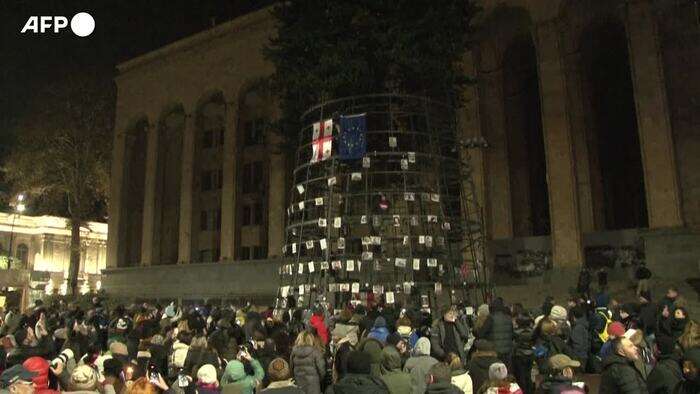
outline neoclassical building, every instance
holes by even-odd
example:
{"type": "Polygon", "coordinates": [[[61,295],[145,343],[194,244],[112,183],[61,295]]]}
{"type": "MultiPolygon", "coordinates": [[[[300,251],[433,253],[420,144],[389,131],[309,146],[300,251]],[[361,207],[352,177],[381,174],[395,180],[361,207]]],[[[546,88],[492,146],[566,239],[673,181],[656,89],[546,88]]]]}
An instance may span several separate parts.
{"type": "MultiPolygon", "coordinates": [[[[67,289],[67,281],[70,265],[70,246],[71,238],[70,227],[66,218],[50,216],[31,216],[0,212],[0,258],[3,268],[0,272],[0,287],[8,287],[21,288],[25,286],[34,290],[27,295],[32,299],[41,297],[45,293],[65,293],[67,289]],[[13,256],[14,262],[8,267],[6,262],[9,255],[13,256]]],[[[81,245],[81,258],[79,268],[79,283],[83,291],[100,289],[100,273],[106,267],[107,255],[107,223],[89,222],[82,226],[80,231],[81,245]]]]}
{"type": "MultiPolygon", "coordinates": [[[[465,73],[476,78],[460,111],[460,132],[464,138],[485,137],[490,147],[472,153],[473,176],[483,209],[486,233],[492,241],[490,260],[532,249],[551,255],[554,275],[542,282],[565,287],[555,278],[566,278],[567,286],[586,258],[586,248],[604,245],[625,246],[644,240],[646,259],[666,275],[693,275],[698,271],[700,210],[700,105],[696,99],[700,94],[700,28],[695,1],[686,0],[482,0],[475,45],[465,56],[465,73]]],[[[157,297],[265,296],[274,292],[290,185],[291,159],[282,148],[283,141],[269,124],[277,115],[277,105],[261,81],[274,70],[263,57],[261,48],[276,31],[268,9],[259,10],[118,65],[116,122],[112,169],[106,288],[116,293],[157,297]]]]}

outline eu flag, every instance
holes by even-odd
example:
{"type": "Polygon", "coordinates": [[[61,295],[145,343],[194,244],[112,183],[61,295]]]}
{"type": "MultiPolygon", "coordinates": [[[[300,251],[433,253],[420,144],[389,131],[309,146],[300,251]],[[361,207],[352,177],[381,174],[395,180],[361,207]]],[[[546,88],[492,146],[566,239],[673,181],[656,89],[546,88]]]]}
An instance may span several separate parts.
{"type": "Polygon", "coordinates": [[[339,151],[338,149],[340,159],[360,159],[366,154],[366,114],[355,114],[357,115],[340,116],[339,151]]]}

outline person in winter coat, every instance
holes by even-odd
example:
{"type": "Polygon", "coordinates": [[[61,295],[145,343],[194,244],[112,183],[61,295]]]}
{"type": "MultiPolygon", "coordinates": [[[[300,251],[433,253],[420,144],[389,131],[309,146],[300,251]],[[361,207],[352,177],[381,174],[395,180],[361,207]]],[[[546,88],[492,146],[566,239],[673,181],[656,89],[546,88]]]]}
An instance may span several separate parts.
{"type": "Polygon", "coordinates": [[[451,372],[451,383],[459,388],[463,393],[468,394],[473,394],[473,387],[472,380],[470,376],[465,370],[462,362],[457,355],[453,353],[449,353],[446,359],[446,363],[450,366],[451,372]]]}
{"type": "Polygon", "coordinates": [[[498,358],[508,365],[510,365],[511,361],[513,346],[513,323],[509,311],[505,306],[501,298],[496,298],[490,308],[490,314],[481,329],[477,334],[477,338],[487,339],[493,344],[498,355],[498,358]]]}
{"type": "Polygon", "coordinates": [[[357,347],[357,350],[367,353],[370,357],[370,367],[371,373],[373,377],[380,377],[381,373],[381,361],[382,357],[381,353],[383,348],[383,344],[379,340],[372,338],[366,338],[360,342],[357,347]]]}
{"type": "Polygon", "coordinates": [[[186,374],[190,376],[195,376],[200,367],[207,364],[213,365],[219,372],[221,365],[216,350],[209,346],[206,337],[202,336],[198,336],[192,340],[183,365],[183,369],[186,374]]]}
{"type": "Polygon", "coordinates": [[[563,354],[559,354],[549,358],[549,373],[539,387],[537,391],[538,394],[572,394],[576,393],[585,394],[586,391],[582,384],[575,385],[573,381],[574,373],[574,368],[578,368],[582,366],[578,361],[574,360],[563,354]]]}
{"type": "Polygon", "coordinates": [[[568,342],[570,338],[571,333],[571,329],[568,319],[567,321],[568,315],[567,309],[559,305],[552,306],[549,316],[549,318],[556,323],[557,327],[557,334],[564,342],[568,342]]]}
{"type": "Polygon", "coordinates": [[[483,384],[477,393],[480,394],[486,393],[487,394],[497,394],[523,394],[522,390],[514,380],[508,375],[508,371],[505,364],[499,362],[492,364],[489,368],[489,380],[483,384]]]}
{"type": "Polygon", "coordinates": [[[572,324],[570,340],[572,352],[575,359],[580,362],[582,370],[585,370],[591,348],[591,342],[589,324],[581,307],[578,306],[571,309],[570,313],[572,321],[572,324]]]}
{"type": "Polygon", "coordinates": [[[14,334],[14,339],[17,345],[6,355],[6,365],[7,367],[22,363],[27,359],[34,356],[48,358],[54,353],[53,341],[50,335],[44,335],[39,337],[35,334],[35,330],[29,327],[24,327],[17,330],[14,334]]]}
{"type": "Polygon", "coordinates": [[[22,364],[25,369],[36,374],[32,379],[36,394],[59,394],[59,391],[53,390],[49,388],[49,364],[47,360],[41,357],[31,357],[26,360],[22,364]]]}
{"type": "Polygon", "coordinates": [[[386,326],[386,321],[384,317],[380,316],[375,319],[374,324],[367,337],[372,338],[377,340],[383,344],[386,344],[386,339],[389,334],[389,332],[386,326]]]}
{"type": "Polygon", "coordinates": [[[535,340],[534,353],[535,357],[540,373],[547,374],[548,364],[548,359],[557,354],[565,354],[570,357],[574,356],[571,348],[558,334],[557,327],[555,322],[548,318],[544,318],[540,323],[540,336],[535,340]]]}
{"type": "Polygon", "coordinates": [[[603,362],[603,370],[600,383],[599,394],[644,394],[648,393],[647,385],[644,378],[634,365],[634,361],[638,359],[639,355],[636,346],[628,339],[623,337],[614,339],[612,343],[612,352],[603,362]]]}
{"type": "Polygon", "coordinates": [[[695,394],[700,393],[700,347],[695,347],[686,351],[683,360],[683,373],[684,379],[674,390],[674,394],[695,394]]]}
{"type": "Polygon", "coordinates": [[[430,341],[432,354],[437,359],[444,360],[448,353],[454,353],[460,356],[460,359],[465,359],[466,355],[464,351],[464,345],[468,339],[468,328],[464,326],[462,322],[457,319],[457,311],[453,308],[449,307],[442,310],[442,319],[435,322],[432,328],[430,341]]]}
{"type": "Polygon", "coordinates": [[[675,344],[671,337],[661,337],[657,339],[658,358],[656,364],[647,378],[647,386],[650,394],[671,394],[680,381],[684,378],[681,366],[681,356],[675,350],[675,344]]]}
{"type": "Polygon", "coordinates": [[[397,327],[396,332],[403,338],[405,342],[408,346],[408,350],[411,350],[419,338],[419,336],[416,329],[413,328],[411,320],[407,316],[403,316],[397,320],[396,325],[397,327]]]}
{"type": "Polygon", "coordinates": [[[411,376],[407,373],[402,371],[401,357],[396,348],[392,346],[387,346],[382,350],[381,373],[380,379],[384,382],[388,389],[390,394],[397,394],[410,393],[411,389],[411,376]]]}
{"type": "Polygon", "coordinates": [[[358,342],[358,335],[359,327],[355,325],[337,322],[332,332],[333,343],[335,348],[335,353],[333,359],[333,370],[334,376],[333,381],[337,381],[343,378],[347,372],[347,358],[351,350],[354,350],[358,342]]]}
{"type": "Polygon", "coordinates": [[[189,350],[189,346],[192,339],[191,333],[187,332],[180,332],[177,336],[176,340],[172,346],[172,350],[169,357],[168,366],[170,370],[170,375],[173,376],[177,374],[178,370],[184,367],[185,361],[189,350]]]}
{"type": "Polygon", "coordinates": [[[325,324],[324,317],[324,312],[322,308],[319,307],[314,310],[314,312],[309,321],[309,325],[315,329],[316,333],[321,340],[324,346],[328,344],[329,340],[329,336],[328,329],[325,324]]]}
{"type": "Polygon", "coordinates": [[[218,394],[221,392],[217,378],[217,368],[210,364],[206,364],[198,368],[196,375],[197,379],[196,388],[197,394],[218,394]]]}
{"type": "Polygon", "coordinates": [[[667,318],[664,310],[664,317],[661,321],[659,327],[659,335],[665,335],[673,337],[676,342],[680,338],[684,331],[685,327],[689,321],[688,314],[685,308],[679,307],[674,310],[667,318]]]}
{"type": "Polygon", "coordinates": [[[296,385],[295,385],[291,375],[291,371],[288,363],[282,358],[275,358],[269,365],[267,372],[270,382],[268,386],[261,393],[274,394],[305,394],[303,390],[296,385]]]}
{"type": "Polygon", "coordinates": [[[534,343],[534,339],[533,322],[529,315],[521,314],[515,318],[515,328],[514,332],[515,338],[515,345],[512,371],[515,378],[520,387],[527,393],[533,392],[532,373],[532,368],[534,357],[533,347],[534,343]]]}
{"type": "Polygon", "coordinates": [[[265,373],[258,360],[254,359],[247,351],[242,350],[239,355],[237,360],[231,360],[227,365],[221,379],[222,392],[226,392],[230,389],[241,394],[253,394],[256,388],[264,378],[265,373]],[[249,365],[252,370],[252,375],[248,374],[244,362],[249,365]]]}
{"type": "Polygon", "coordinates": [[[486,340],[481,339],[476,341],[474,345],[476,350],[472,355],[468,370],[473,382],[473,389],[476,393],[489,378],[489,369],[492,364],[500,362],[498,358],[493,344],[486,340]]]}
{"type": "Polygon", "coordinates": [[[297,385],[301,388],[308,394],[321,394],[321,383],[323,380],[326,372],[324,356],[322,351],[317,344],[316,340],[312,334],[307,331],[303,331],[298,336],[291,354],[290,361],[290,367],[297,385]]]}
{"type": "Polygon", "coordinates": [[[431,356],[431,344],[429,339],[422,337],[417,342],[413,350],[414,355],[407,360],[403,370],[411,375],[412,394],[422,394],[425,392],[426,384],[426,378],[431,367],[439,361],[431,356]]]}
{"type": "Polygon", "coordinates": [[[368,353],[355,350],[348,355],[347,365],[347,374],[340,380],[331,386],[326,390],[325,394],[388,394],[389,390],[382,380],[370,375],[370,367],[371,359],[368,353]]]}
{"type": "Polygon", "coordinates": [[[463,394],[462,390],[451,382],[451,369],[449,365],[445,363],[437,363],[430,368],[428,375],[428,382],[425,393],[428,394],[463,394]]]}

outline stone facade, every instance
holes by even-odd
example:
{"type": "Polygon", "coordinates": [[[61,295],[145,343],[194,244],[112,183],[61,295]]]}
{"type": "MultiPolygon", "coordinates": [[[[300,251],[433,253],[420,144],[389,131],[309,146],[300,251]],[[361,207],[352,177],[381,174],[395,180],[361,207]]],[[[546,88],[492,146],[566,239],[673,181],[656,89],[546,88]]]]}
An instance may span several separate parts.
{"type": "MultiPolygon", "coordinates": [[[[695,72],[700,65],[700,28],[695,17],[697,4],[689,0],[482,0],[483,12],[478,16],[476,44],[464,57],[465,72],[476,77],[477,83],[467,90],[460,118],[464,138],[484,137],[491,147],[471,155],[477,194],[482,202],[488,237],[501,241],[534,236],[545,237],[555,270],[574,271],[584,262],[584,235],[635,228],[650,232],[672,229],[683,236],[697,237],[696,227],[700,224],[700,135],[697,131],[700,84],[695,72]]],[[[289,195],[288,159],[279,147],[279,136],[266,124],[277,115],[277,106],[260,81],[272,72],[272,65],[264,60],[261,48],[274,33],[274,23],[268,11],[262,9],[119,65],[116,129],[112,165],[108,265],[115,275],[123,267],[276,258],[282,246],[285,202],[289,195]]]]}

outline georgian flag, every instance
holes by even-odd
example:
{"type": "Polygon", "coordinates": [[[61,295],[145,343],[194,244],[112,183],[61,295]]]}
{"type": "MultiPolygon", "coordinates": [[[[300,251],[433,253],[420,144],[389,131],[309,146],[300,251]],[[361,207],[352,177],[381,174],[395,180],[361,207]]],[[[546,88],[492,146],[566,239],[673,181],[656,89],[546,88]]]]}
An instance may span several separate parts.
{"type": "Polygon", "coordinates": [[[332,150],[333,130],[333,119],[328,119],[321,122],[317,122],[313,124],[312,147],[312,156],[310,162],[314,163],[328,159],[331,155],[332,150]]]}

